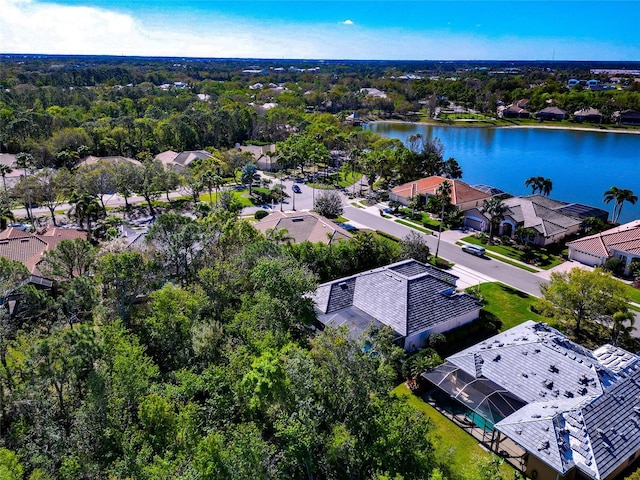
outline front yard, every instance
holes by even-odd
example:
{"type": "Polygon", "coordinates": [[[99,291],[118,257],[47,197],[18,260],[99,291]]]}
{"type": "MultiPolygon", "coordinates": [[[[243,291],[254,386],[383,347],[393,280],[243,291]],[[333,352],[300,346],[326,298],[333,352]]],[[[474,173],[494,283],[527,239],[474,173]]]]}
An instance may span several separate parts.
{"type": "Polygon", "coordinates": [[[483,242],[483,238],[477,238],[472,235],[461,239],[465,242],[472,244],[484,246],[487,250],[521,262],[527,264],[531,264],[536,266],[541,269],[547,270],[559,265],[565,261],[561,256],[562,248],[558,246],[546,247],[539,247],[533,246],[528,250],[522,250],[514,246],[506,245],[489,245],[483,242]]]}

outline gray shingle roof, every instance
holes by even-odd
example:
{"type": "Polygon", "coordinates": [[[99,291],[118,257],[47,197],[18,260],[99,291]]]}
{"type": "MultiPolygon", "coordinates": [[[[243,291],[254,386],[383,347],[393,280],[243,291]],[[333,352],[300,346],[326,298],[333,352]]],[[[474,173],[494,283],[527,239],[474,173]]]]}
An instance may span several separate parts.
{"type": "Polygon", "coordinates": [[[424,376],[444,390],[457,388],[452,379],[463,373],[468,385],[474,386],[468,379],[472,377],[485,386],[493,384],[495,390],[503,389],[527,403],[497,423],[495,427],[536,457],[560,473],[565,474],[575,467],[591,478],[599,480],[606,478],[640,449],[640,357],[608,344],[593,351],[571,342],[559,332],[543,324],[528,321],[448,358],[445,364],[424,376]]]}
{"type": "Polygon", "coordinates": [[[479,304],[474,298],[466,294],[454,294],[457,277],[431,266],[422,264],[414,260],[407,260],[398,263],[320,285],[314,296],[316,307],[320,312],[319,320],[324,323],[341,309],[353,307],[362,311],[386,325],[391,326],[401,337],[424,331],[449,320],[479,309],[479,304]]]}

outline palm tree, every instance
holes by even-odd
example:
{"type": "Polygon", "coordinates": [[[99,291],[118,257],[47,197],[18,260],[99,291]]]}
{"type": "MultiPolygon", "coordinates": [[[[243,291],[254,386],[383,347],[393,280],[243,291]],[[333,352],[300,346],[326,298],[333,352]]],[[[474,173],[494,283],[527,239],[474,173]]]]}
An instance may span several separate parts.
{"type": "Polygon", "coordinates": [[[621,189],[613,185],[610,189],[604,192],[604,203],[609,204],[613,199],[614,205],[612,213],[612,222],[617,224],[621,213],[624,202],[628,202],[634,205],[638,200],[638,196],[633,193],[630,189],[621,189]]]}
{"type": "Polygon", "coordinates": [[[15,222],[15,217],[11,209],[7,206],[0,206],[0,230],[3,230],[7,228],[8,222],[15,222]]]}
{"type": "Polygon", "coordinates": [[[250,197],[252,194],[252,188],[253,182],[259,179],[259,175],[257,173],[257,168],[255,164],[250,163],[245,165],[241,172],[241,183],[244,185],[248,185],[249,193],[250,197]]]}
{"type": "Polygon", "coordinates": [[[488,244],[492,244],[493,232],[494,228],[498,225],[501,220],[504,219],[504,214],[508,208],[499,198],[494,197],[489,200],[484,200],[482,211],[489,216],[489,235],[488,244]]]}
{"type": "Polygon", "coordinates": [[[436,249],[435,256],[436,260],[438,257],[439,249],[442,227],[444,220],[445,207],[451,203],[451,196],[452,184],[448,180],[444,180],[438,187],[436,193],[439,198],[441,205],[441,214],[439,227],[437,244],[436,249]]]}
{"type": "Polygon", "coordinates": [[[541,182],[539,187],[540,193],[544,196],[549,196],[553,186],[550,178],[543,178],[541,182]]]}
{"type": "Polygon", "coordinates": [[[13,170],[10,166],[2,164],[0,164],[0,175],[2,176],[4,191],[5,197],[5,201],[8,205],[8,191],[6,183],[6,175],[7,175],[13,172],[13,170]]]}
{"type": "Polygon", "coordinates": [[[218,202],[218,190],[220,186],[224,183],[222,178],[213,171],[211,170],[206,170],[201,176],[201,183],[206,186],[209,193],[210,201],[210,205],[213,206],[212,196],[212,192],[215,187],[216,191],[217,195],[216,200],[216,206],[218,202]]]}

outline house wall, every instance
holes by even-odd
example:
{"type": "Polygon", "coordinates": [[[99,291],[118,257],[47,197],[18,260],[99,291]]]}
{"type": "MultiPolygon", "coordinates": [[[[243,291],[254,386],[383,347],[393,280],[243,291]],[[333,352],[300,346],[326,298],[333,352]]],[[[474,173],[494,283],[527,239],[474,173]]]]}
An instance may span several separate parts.
{"type": "Polygon", "coordinates": [[[396,201],[400,203],[404,206],[408,206],[409,202],[409,199],[405,197],[392,192],[390,192],[389,199],[391,201],[396,201]]]}
{"type": "Polygon", "coordinates": [[[414,334],[405,338],[404,345],[405,350],[412,351],[419,348],[423,348],[427,346],[427,341],[430,334],[435,333],[443,333],[473,321],[479,317],[480,309],[479,307],[478,309],[468,313],[468,314],[453,318],[445,322],[439,324],[430,329],[414,334]]]}
{"type": "Polygon", "coordinates": [[[576,469],[574,468],[564,476],[561,475],[545,463],[529,453],[525,474],[527,478],[534,480],[572,480],[576,478],[576,469]]]}

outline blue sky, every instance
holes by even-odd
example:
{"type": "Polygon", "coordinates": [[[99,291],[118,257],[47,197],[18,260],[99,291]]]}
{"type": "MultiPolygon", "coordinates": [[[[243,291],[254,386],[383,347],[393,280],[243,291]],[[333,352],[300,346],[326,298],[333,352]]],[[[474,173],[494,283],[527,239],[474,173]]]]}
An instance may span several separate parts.
{"type": "Polygon", "coordinates": [[[0,0],[0,53],[97,54],[175,56],[342,59],[393,59],[620,60],[640,60],[640,44],[634,27],[640,22],[640,1],[480,1],[292,1],[240,1],[80,0],[0,0]]]}

